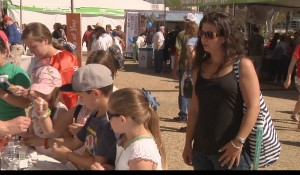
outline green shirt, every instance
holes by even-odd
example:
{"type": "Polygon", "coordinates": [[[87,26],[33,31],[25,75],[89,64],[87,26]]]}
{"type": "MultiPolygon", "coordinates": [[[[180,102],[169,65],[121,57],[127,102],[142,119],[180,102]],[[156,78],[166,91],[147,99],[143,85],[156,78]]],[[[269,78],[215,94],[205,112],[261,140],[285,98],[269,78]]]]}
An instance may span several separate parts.
{"type": "Polygon", "coordinates": [[[187,59],[188,61],[187,55],[187,51],[186,46],[187,40],[190,38],[186,35],[185,34],[185,30],[182,30],[184,31],[179,32],[176,38],[176,42],[175,47],[180,50],[180,57],[179,59],[180,69],[183,69],[187,64],[187,59]]]}
{"type": "MultiPolygon", "coordinates": [[[[21,68],[16,65],[9,63],[8,63],[1,67],[0,68],[0,75],[8,75],[8,80],[11,84],[23,86],[24,88],[28,88],[30,85],[30,79],[27,73],[21,68]]],[[[1,98],[0,99],[0,120],[5,121],[15,118],[19,116],[24,116],[26,115],[25,110],[24,108],[19,108],[12,105],[8,103],[1,98]]],[[[0,88],[1,88],[6,91],[6,92],[11,93],[11,92],[7,90],[8,86],[6,83],[0,83],[0,88]]]]}

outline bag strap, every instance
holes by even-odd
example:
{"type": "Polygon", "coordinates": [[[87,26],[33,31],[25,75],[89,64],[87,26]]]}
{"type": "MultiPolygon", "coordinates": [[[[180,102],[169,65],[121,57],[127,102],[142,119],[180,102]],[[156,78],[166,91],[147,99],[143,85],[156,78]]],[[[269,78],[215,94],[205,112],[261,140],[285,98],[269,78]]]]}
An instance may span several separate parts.
{"type": "MultiPolygon", "coordinates": [[[[257,169],[259,166],[259,160],[261,152],[262,139],[263,133],[263,126],[257,126],[256,135],[256,140],[255,153],[253,163],[253,170],[257,170],[257,169]]],[[[239,82],[240,76],[240,60],[239,60],[234,63],[234,69],[233,67],[235,75],[235,76],[238,82],[239,82]]],[[[261,96],[261,93],[260,94],[261,96]]]]}
{"type": "Polygon", "coordinates": [[[257,126],[256,136],[256,140],[255,153],[253,163],[253,170],[257,170],[257,169],[259,166],[259,161],[261,150],[262,141],[263,131],[263,127],[259,126],[257,126]]]}

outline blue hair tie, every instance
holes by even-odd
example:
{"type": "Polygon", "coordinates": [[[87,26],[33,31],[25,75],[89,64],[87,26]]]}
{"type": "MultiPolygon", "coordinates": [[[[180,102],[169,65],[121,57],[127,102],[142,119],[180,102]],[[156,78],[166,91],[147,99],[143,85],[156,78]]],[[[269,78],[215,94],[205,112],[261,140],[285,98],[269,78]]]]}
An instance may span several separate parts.
{"type": "Polygon", "coordinates": [[[152,96],[150,91],[148,90],[144,90],[146,89],[142,88],[142,92],[143,92],[148,101],[150,106],[155,110],[157,110],[157,106],[160,106],[159,102],[157,101],[155,97],[152,96]]]}

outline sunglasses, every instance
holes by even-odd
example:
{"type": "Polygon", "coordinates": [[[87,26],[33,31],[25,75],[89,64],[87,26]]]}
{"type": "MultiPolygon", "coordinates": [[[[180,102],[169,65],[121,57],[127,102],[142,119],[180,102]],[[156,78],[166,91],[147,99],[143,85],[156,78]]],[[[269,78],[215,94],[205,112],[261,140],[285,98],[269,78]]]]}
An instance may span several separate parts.
{"type": "Polygon", "coordinates": [[[107,115],[109,120],[113,119],[111,118],[114,117],[120,117],[122,115],[120,114],[112,114],[108,111],[107,110],[107,115]]]}
{"type": "Polygon", "coordinates": [[[219,35],[220,37],[220,34],[208,31],[207,32],[199,31],[199,33],[198,34],[200,38],[203,36],[207,39],[211,40],[217,38],[219,35]]]}

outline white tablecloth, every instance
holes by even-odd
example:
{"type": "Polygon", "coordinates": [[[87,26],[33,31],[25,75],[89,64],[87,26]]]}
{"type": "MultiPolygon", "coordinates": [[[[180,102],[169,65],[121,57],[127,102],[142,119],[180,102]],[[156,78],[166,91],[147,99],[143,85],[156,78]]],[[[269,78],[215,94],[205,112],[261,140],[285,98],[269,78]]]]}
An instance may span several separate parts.
{"type": "MultiPolygon", "coordinates": [[[[64,163],[61,162],[53,158],[46,155],[40,154],[39,155],[36,151],[29,147],[25,147],[27,148],[27,155],[25,160],[32,163],[33,166],[30,167],[25,169],[26,170],[72,170],[72,168],[64,163]]],[[[8,163],[1,162],[1,170],[9,170],[8,163]]],[[[13,160],[16,161],[18,160],[13,160]]],[[[2,158],[4,158],[3,156],[2,158]]]]}
{"type": "Polygon", "coordinates": [[[34,163],[33,167],[28,168],[25,170],[69,170],[69,168],[63,163],[62,163],[55,159],[45,155],[38,155],[38,158],[37,163],[34,163]]]}

